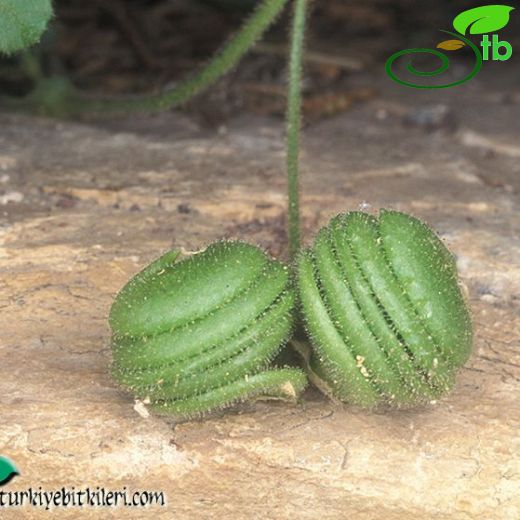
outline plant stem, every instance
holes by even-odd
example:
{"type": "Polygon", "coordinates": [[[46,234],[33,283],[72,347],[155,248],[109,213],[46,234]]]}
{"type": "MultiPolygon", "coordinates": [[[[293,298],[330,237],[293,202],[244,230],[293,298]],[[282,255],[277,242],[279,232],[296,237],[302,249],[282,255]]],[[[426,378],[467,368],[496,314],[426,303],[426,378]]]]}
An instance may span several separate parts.
{"type": "Polygon", "coordinates": [[[288,189],[288,225],[289,255],[291,262],[295,259],[300,247],[300,227],[298,165],[301,118],[301,92],[302,62],[307,4],[307,0],[295,0],[292,30],[291,35],[291,45],[289,65],[289,80],[287,114],[287,154],[286,158],[288,189]]]}
{"type": "Polygon", "coordinates": [[[240,29],[203,69],[192,77],[172,88],[157,94],[121,99],[91,99],[77,97],[78,111],[104,111],[109,110],[126,112],[131,111],[159,112],[177,106],[187,101],[216,82],[221,77],[232,69],[249,50],[274,21],[285,5],[288,0],[264,0],[240,29]]]}

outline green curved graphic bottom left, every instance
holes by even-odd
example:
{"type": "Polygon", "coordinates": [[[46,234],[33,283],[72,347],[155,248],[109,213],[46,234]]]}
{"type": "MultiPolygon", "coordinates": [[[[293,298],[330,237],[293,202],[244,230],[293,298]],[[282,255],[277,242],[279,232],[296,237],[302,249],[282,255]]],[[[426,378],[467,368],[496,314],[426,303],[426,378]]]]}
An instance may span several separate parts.
{"type": "Polygon", "coordinates": [[[19,471],[12,461],[5,457],[0,456],[0,487],[6,484],[16,476],[20,474],[19,471]]]}

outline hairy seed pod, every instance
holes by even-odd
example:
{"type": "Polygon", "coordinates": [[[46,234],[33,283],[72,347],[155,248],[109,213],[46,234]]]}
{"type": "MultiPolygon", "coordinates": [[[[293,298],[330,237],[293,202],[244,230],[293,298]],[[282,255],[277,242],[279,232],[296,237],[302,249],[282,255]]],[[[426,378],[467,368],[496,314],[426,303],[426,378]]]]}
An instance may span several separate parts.
{"type": "Polygon", "coordinates": [[[360,212],[352,212],[336,217],[317,234],[313,247],[300,254],[298,265],[298,279],[302,314],[314,347],[310,365],[313,376],[326,384],[332,395],[340,400],[368,408],[384,405],[404,407],[435,399],[451,389],[457,369],[469,358],[472,341],[472,327],[468,309],[459,287],[454,258],[433,232],[424,224],[411,216],[395,211],[381,210],[379,218],[360,212]]]}
{"type": "Polygon", "coordinates": [[[295,295],[290,283],[287,267],[281,263],[270,259],[258,248],[241,242],[223,241],[210,245],[207,249],[177,263],[178,252],[167,252],[135,276],[118,294],[111,309],[109,321],[112,329],[113,373],[117,380],[141,398],[149,398],[154,408],[181,418],[187,418],[249,398],[264,395],[282,398],[295,398],[306,385],[305,375],[298,369],[268,369],[269,364],[292,332],[295,295]]]}

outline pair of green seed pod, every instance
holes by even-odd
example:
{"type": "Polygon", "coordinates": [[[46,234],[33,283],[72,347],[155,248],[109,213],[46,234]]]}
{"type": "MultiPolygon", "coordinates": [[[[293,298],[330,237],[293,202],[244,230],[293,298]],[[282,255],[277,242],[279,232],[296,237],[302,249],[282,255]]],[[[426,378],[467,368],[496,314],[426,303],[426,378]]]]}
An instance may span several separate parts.
{"type": "Polygon", "coordinates": [[[437,398],[451,389],[457,369],[465,363],[471,350],[472,330],[468,309],[459,288],[455,263],[450,252],[427,226],[415,218],[399,212],[382,210],[378,219],[360,211],[338,216],[319,232],[313,246],[299,255],[294,278],[284,264],[268,258],[259,248],[240,242],[216,242],[203,251],[177,263],[177,252],[168,252],[133,278],[117,296],[110,313],[114,362],[112,370],[117,380],[141,398],[148,398],[154,407],[179,418],[191,417],[253,397],[296,398],[306,386],[307,376],[298,368],[271,368],[272,361],[290,338],[300,314],[313,347],[306,368],[313,382],[339,400],[367,408],[383,406],[408,407],[437,398]]]}

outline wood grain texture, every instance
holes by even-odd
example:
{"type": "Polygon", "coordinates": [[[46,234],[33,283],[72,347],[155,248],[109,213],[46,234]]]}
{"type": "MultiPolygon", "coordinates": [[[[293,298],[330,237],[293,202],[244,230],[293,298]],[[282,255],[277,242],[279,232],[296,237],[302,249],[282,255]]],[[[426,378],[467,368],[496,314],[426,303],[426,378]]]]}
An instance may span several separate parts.
{"type": "MultiPolygon", "coordinates": [[[[334,214],[357,208],[362,203],[409,212],[428,222],[455,254],[461,278],[467,287],[475,325],[475,350],[448,397],[416,410],[369,414],[333,403],[309,391],[302,404],[260,403],[244,405],[237,414],[216,415],[209,420],[176,425],[152,414],[146,419],[133,410],[134,401],[114,384],[109,371],[111,358],[107,317],[114,296],[124,283],[163,250],[183,248],[193,252],[221,237],[242,239],[257,243],[280,259],[287,252],[284,231],[283,129],[280,124],[260,120],[232,122],[227,134],[209,137],[177,114],[115,122],[100,127],[4,116],[0,145],[2,191],[23,194],[23,201],[2,206],[0,262],[0,394],[0,452],[14,460],[23,475],[9,484],[10,489],[91,485],[165,490],[170,506],[145,512],[159,519],[224,518],[381,519],[510,520],[519,516],[520,454],[519,264],[517,160],[498,146],[517,147],[518,104],[504,106],[477,85],[463,97],[458,90],[445,95],[466,127],[486,137],[493,154],[441,133],[433,135],[401,126],[395,115],[379,120],[373,116],[386,100],[408,108],[412,100],[396,88],[393,98],[379,100],[308,130],[303,148],[303,235],[307,244],[334,214]]],[[[9,511],[9,519],[40,519],[42,511],[9,511]]],[[[129,519],[143,518],[143,511],[123,511],[129,519]]],[[[99,518],[99,511],[84,510],[82,518],[99,518]]],[[[77,518],[78,511],[61,511],[60,518],[77,518]]],[[[121,511],[106,511],[106,518],[121,518],[121,511]]]]}

